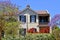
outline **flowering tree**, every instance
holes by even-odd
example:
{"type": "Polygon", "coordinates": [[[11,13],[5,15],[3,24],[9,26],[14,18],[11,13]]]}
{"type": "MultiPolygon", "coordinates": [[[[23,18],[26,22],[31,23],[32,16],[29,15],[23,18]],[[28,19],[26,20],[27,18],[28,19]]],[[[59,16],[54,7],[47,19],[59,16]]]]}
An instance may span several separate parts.
{"type": "MultiPolygon", "coordinates": [[[[6,26],[8,31],[8,27],[11,26],[16,27],[18,25],[17,21],[15,22],[11,21],[13,22],[5,22],[7,21],[3,18],[6,16],[12,16],[16,14],[17,12],[18,14],[18,8],[14,5],[10,3],[12,2],[6,1],[0,1],[0,40],[1,40],[1,33],[3,29],[6,33],[6,26]]],[[[14,18],[14,20],[15,20],[15,19],[14,18]]],[[[11,29],[12,29],[12,28],[11,27],[11,29]]],[[[15,30],[15,29],[14,28],[14,30],[15,30]]]]}
{"type": "Polygon", "coordinates": [[[48,25],[52,27],[55,25],[60,25],[60,14],[56,14],[54,17],[54,19],[53,17],[48,25]]]}
{"type": "Polygon", "coordinates": [[[53,30],[54,38],[55,36],[56,40],[60,40],[60,28],[59,29],[58,24],[60,26],[60,14],[57,14],[53,17],[55,18],[52,18],[49,24],[49,27],[50,25],[53,29],[52,32],[53,30]]]}

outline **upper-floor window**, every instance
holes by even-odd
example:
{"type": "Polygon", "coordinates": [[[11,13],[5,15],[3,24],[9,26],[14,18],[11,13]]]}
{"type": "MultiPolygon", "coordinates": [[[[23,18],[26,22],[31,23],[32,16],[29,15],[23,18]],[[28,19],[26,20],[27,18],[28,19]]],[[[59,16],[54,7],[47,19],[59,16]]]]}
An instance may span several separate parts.
{"type": "Polygon", "coordinates": [[[45,23],[49,22],[49,17],[47,16],[39,16],[39,23],[45,23]]]}
{"type": "Polygon", "coordinates": [[[36,22],[36,15],[30,15],[30,22],[36,22]]]}
{"type": "Polygon", "coordinates": [[[26,16],[24,15],[20,15],[19,18],[21,22],[26,22],[26,16]]]}

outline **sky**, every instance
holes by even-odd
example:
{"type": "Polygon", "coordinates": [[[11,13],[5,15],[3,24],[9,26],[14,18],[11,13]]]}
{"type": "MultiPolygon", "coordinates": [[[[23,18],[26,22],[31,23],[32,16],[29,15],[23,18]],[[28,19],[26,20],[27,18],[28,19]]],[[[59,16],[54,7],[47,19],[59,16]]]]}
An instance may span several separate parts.
{"type": "Polygon", "coordinates": [[[24,10],[22,9],[26,8],[26,5],[30,5],[31,9],[36,10],[34,11],[43,10],[47,10],[51,16],[52,17],[57,14],[60,14],[60,0],[9,0],[12,2],[10,3],[17,4],[15,5],[19,7],[19,10],[24,10]]]}
{"type": "Polygon", "coordinates": [[[43,10],[47,10],[51,16],[52,17],[57,14],[60,14],[60,0],[11,0],[12,3],[17,5],[18,7],[19,5],[19,9],[22,10],[27,6],[25,5],[30,5],[31,9],[36,10],[34,11],[43,10]]]}

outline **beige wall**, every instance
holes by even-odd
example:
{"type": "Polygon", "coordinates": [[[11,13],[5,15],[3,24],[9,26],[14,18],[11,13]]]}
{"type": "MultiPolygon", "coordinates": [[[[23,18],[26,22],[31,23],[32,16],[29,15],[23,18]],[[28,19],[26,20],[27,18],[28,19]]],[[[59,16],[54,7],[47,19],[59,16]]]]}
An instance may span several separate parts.
{"type": "MultiPolygon", "coordinates": [[[[26,23],[21,23],[21,28],[27,28],[25,29],[29,28],[28,29],[32,28],[36,28],[37,30],[38,31],[39,31],[39,27],[37,27],[38,25],[38,14],[28,10],[27,12],[25,11],[19,15],[24,15],[26,16],[26,23]],[[30,23],[30,15],[36,15],[36,23],[30,23]]],[[[18,22],[19,20],[19,16],[18,17],[18,22]]]]}
{"type": "MultiPolygon", "coordinates": [[[[19,15],[24,15],[26,16],[26,23],[21,23],[20,26],[21,24],[21,28],[25,28],[29,30],[31,28],[36,28],[39,33],[38,21],[38,14],[30,10],[26,10],[19,15]],[[36,23],[30,23],[30,15],[36,15],[36,23]]],[[[51,27],[50,29],[50,34],[51,32],[51,27]]],[[[19,16],[18,17],[18,22],[19,20],[19,16]]]]}

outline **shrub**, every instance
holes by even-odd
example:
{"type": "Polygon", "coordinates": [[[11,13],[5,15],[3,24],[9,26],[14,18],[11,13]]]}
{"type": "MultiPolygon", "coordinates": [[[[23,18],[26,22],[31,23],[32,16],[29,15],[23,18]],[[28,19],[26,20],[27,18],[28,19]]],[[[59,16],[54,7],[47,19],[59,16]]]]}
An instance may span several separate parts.
{"type": "Polygon", "coordinates": [[[18,38],[12,38],[14,37],[10,38],[12,37],[2,38],[2,40],[6,39],[7,40],[55,40],[54,36],[50,34],[28,34],[25,36],[21,36],[18,38]]]}

